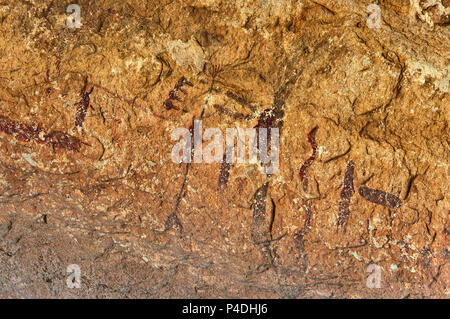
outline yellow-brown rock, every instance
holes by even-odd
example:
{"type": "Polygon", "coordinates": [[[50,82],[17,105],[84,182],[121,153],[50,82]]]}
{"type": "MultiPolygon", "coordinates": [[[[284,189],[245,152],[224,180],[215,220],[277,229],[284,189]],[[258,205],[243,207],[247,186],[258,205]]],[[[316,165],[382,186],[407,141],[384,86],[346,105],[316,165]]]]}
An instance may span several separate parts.
{"type": "Polygon", "coordinates": [[[0,269],[0,297],[129,297],[148,298],[191,297],[342,298],[449,298],[449,222],[450,4],[449,0],[399,0],[373,1],[380,9],[379,29],[367,19],[378,17],[367,9],[372,1],[342,0],[178,0],[80,1],[81,28],[67,27],[67,0],[11,0],[0,4],[0,269]],[[271,108],[280,100],[284,113],[280,134],[279,171],[268,177],[254,164],[232,164],[226,185],[218,186],[221,164],[193,163],[188,166],[171,161],[171,132],[176,128],[189,128],[193,120],[202,118],[204,128],[254,128],[262,111],[271,108]],[[350,161],[354,162],[353,185],[346,220],[339,218],[346,172],[350,161]],[[370,187],[401,201],[401,205],[384,205],[368,200],[363,190],[370,187]],[[81,289],[68,289],[66,266],[77,263],[81,270],[81,289]],[[381,267],[381,288],[369,288],[367,267],[373,263],[381,267]],[[264,214],[256,219],[254,196],[267,183],[264,214]],[[313,152],[308,135],[315,126],[316,156],[301,180],[300,169],[313,152]],[[172,98],[174,109],[164,104],[173,89],[181,101],[172,98]],[[177,86],[183,76],[191,85],[177,86]]]}

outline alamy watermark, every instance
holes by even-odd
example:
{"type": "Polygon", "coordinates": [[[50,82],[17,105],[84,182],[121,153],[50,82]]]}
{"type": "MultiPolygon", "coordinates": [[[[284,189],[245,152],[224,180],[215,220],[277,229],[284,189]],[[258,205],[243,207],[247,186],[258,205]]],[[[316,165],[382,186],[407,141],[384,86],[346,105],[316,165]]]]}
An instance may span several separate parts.
{"type": "Polygon", "coordinates": [[[72,289],[73,288],[81,288],[81,270],[78,264],[72,264],[67,267],[66,272],[70,274],[69,275],[66,280],[67,287],[72,289]]]}
{"type": "Polygon", "coordinates": [[[266,174],[273,174],[277,172],[279,163],[279,128],[226,128],[225,137],[219,128],[206,128],[203,133],[201,120],[195,120],[192,131],[186,128],[176,128],[171,134],[171,139],[178,142],[173,146],[171,155],[173,163],[222,163],[224,160],[227,163],[239,163],[260,164],[262,172],[266,174]],[[246,157],[246,144],[248,144],[248,160],[246,157]],[[204,147],[203,142],[209,142],[204,147]],[[235,140],[237,146],[235,155],[235,140]],[[269,143],[270,145],[270,155],[269,152],[269,143]]]}
{"type": "Polygon", "coordinates": [[[376,264],[370,264],[365,271],[371,274],[367,277],[366,284],[367,288],[381,288],[381,270],[382,270],[380,266],[376,264]]]}
{"type": "Polygon", "coordinates": [[[380,28],[381,26],[381,11],[380,7],[376,4],[371,4],[367,6],[366,11],[369,15],[370,14],[366,21],[367,26],[370,28],[380,28]]]}
{"type": "Polygon", "coordinates": [[[70,28],[80,28],[81,26],[81,9],[79,5],[75,4],[69,4],[66,9],[66,12],[71,14],[66,20],[66,26],[70,28]]]}

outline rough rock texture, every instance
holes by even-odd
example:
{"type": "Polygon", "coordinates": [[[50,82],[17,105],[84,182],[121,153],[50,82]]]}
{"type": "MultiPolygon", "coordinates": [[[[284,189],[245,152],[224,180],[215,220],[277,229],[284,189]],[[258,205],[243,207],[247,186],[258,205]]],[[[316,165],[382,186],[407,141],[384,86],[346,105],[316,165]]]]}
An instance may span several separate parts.
{"type": "Polygon", "coordinates": [[[68,0],[13,0],[0,3],[0,297],[195,297],[352,298],[449,297],[450,220],[449,185],[450,2],[446,0],[340,0],[263,0],[81,1],[81,28],[66,27],[68,0]],[[283,112],[276,113],[281,130],[279,171],[271,177],[261,173],[256,164],[236,164],[224,168],[220,163],[173,164],[171,132],[176,128],[187,127],[202,116],[204,128],[255,127],[263,111],[278,105],[283,112]],[[66,267],[77,263],[81,269],[81,289],[68,289],[66,267]],[[373,2],[381,7],[381,28],[369,28],[367,6],[373,2]],[[381,288],[367,288],[368,265],[381,266],[381,288]],[[310,165],[300,174],[301,167],[311,157],[310,165]],[[173,89],[181,101],[168,96],[173,89]]]}

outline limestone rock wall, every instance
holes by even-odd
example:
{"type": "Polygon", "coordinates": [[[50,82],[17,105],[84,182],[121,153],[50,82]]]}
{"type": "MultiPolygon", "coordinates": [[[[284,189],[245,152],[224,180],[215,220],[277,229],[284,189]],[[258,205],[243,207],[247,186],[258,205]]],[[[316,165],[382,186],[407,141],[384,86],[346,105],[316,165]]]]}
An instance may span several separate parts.
{"type": "Polygon", "coordinates": [[[449,39],[450,1],[268,0],[80,1],[81,28],[67,27],[67,0],[11,1],[0,3],[0,269],[0,297],[113,297],[166,298],[170,297],[371,298],[449,298],[449,213],[449,39]],[[277,118],[276,126],[280,128],[279,170],[270,176],[261,173],[257,164],[173,163],[171,132],[177,128],[189,128],[193,120],[202,118],[203,128],[254,128],[269,113],[277,118]],[[68,264],[81,266],[81,289],[69,289],[66,285],[68,264]],[[376,264],[381,271],[381,288],[367,287],[368,265],[376,264]],[[379,28],[369,26],[378,13],[366,10],[371,3],[380,7],[379,28]],[[263,113],[278,105],[282,112],[263,113]],[[310,165],[299,171],[314,152],[310,165]]]}

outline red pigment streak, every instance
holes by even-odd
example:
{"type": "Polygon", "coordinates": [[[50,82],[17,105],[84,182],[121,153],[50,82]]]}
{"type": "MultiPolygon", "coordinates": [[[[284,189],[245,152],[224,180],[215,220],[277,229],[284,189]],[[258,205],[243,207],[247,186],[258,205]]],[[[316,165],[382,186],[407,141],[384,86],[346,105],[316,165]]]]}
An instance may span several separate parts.
{"type": "Polygon", "coordinates": [[[232,166],[232,164],[231,163],[227,163],[226,158],[226,154],[229,150],[228,146],[227,148],[227,152],[224,154],[223,159],[221,166],[218,184],[218,186],[220,189],[223,185],[223,187],[227,187],[228,179],[229,181],[230,170],[232,166]]]}
{"type": "MultiPolygon", "coordinates": [[[[266,109],[262,112],[258,118],[257,125],[253,128],[277,128],[281,129],[283,125],[284,112],[279,106],[275,105],[273,108],[266,109]]],[[[257,138],[256,145],[258,150],[260,151],[260,146],[259,144],[260,140],[259,133],[259,129],[256,132],[256,140],[257,138]]],[[[271,145],[271,130],[267,130],[267,145],[271,145]]]]}
{"type": "Polygon", "coordinates": [[[361,196],[365,199],[373,203],[391,208],[395,209],[401,207],[402,203],[401,199],[394,195],[380,190],[370,188],[365,186],[361,186],[358,191],[361,196]]]}
{"type": "Polygon", "coordinates": [[[303,183],[303,187],[306,192],[308,184],[307,179],[303,179],[305,178],[307,168],[311,165],[314,160],[315,160],[317,151],[317,145],[315,139],[315,135],[318,129],[318,126],[315,126],[308,134],[307,138],[311,146],[313,151],[311,156],[307,159],[301,167],[299,173],[300,177],[300,181],[304,181],[303,183]]]}
{"type": "Polygon", "coordinates": [[[76,104],[77,106],[76,116],[75,123],[75,128],[80,127],[82,127],[84,121],[86,116],[87,110],[90,104],[90,95],[94,88],[93,86],[89,92],[85,91],[82,96],[82,100],[76,104]]]}
{"type": "Polygon", "coordinates": [[[21,141],[30,142],[41,144],[51,145],[58,148],[64,148],[70,150],[79,151],[81,144],[89,145],[75,137],[59,131],[52,131],[47,133],[38,125],[33,126],[14,121],[5,116],[0,115],[0,131],[1,131],[16,138],[21,141]]]}
{"type": "Polygon", "coordinates": [[[346,171],[344,176],[344,180],[340,196],[338,216],[338,226],[344,226],[344,233],[346,229],[346,225],[350,212],[349,207],[351,198],[355,192],[353,183],[354,175],[354,161],[349,161],[347,165],[346,171]]]}
{"type": "Polygon", "coordinates": [[[181,92],[185,94],[186,94],[186,92],[182,87],[186,85],[189,86],[193,87],[193,83],[189,82],[184,76],[179,79],[174,88],[174,89],[169,92],[169,97],[163,102],[163,106],[168,110],[174,109],[179,111],[179,107],[177,107],[174,103],[173,105],[173,101],[182,101],[180,97],[177,94],[177,92],[181,92]]]}

